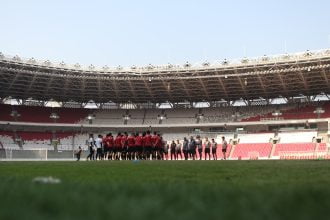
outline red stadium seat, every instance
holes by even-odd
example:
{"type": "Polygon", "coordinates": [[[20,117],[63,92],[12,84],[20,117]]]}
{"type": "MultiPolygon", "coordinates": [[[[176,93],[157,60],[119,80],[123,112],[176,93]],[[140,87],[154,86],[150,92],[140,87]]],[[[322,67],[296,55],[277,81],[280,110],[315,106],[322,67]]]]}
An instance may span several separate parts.
{"type": "Polygon", "coordinates": [[[312,153],[315,151],[315,147],[316,147],[315,143],[286,143],[288,144],[283,143],[282,144],[278,144],[275,146],[275,150],[273,156],[281,156],[281,154],[286,153],[290,153],[290,152],[299,154],[299,152],[301,153],[308,152],[312,153]]]}
{"type": "Polygon", "coordinates": [[[240,157],[243,159],[248,159],[252,157],[261,157],[268,158],[271,152],[272,146],[272,144],[268,143],[239,143],[241,144],[237,144],[232,154],[231,158],[236,159],[240,157]]]}

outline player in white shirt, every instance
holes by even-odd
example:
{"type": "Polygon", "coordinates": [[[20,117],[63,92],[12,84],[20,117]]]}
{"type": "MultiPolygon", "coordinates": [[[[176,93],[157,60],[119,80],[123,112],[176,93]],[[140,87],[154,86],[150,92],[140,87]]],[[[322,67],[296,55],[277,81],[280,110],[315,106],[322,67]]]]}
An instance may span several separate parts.
{"type": "Polygon", "coordinates": [[[88,156],[87,157],[87,161],[88,159],[92,160],[95,160],[95,142],[93,136],[93,134],[91,134],[89,135],[88,144],[89,150],[90,152],[88,156]]]}
{"type": "Polygon", "coordinates": [[[95,143],[97,149],[96,150],[96,160],[99,159],[99,160],[103,160],[102,153],[102,148],[103,142],[102,135],[98,135],[98,138],[96,138],[95,143]]]}
{"type": "Polygon", "coordinates": [[[226,154],[228,145],[226,140],[225,139],[224,135],[222,138],[222,147],[223,159],[226,160],[226,154]]]}
{"type": "Polygon", "coordinates": [[[214,139],[212,139],[211,148],[212,146],[212,155],[214,160],[217,160],[217,141],[216,143],[214,139]]]}

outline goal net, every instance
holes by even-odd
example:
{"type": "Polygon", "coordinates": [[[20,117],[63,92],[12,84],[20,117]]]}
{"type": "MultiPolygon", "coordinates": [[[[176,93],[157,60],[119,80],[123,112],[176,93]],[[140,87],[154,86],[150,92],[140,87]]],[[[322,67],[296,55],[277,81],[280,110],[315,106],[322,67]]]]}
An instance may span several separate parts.
{"type": "Polygon", "coordinates": [[[41,149],[32,148],[34,149],[0,149],[0,159],[11,160],[47,160],[47,152],[48,150],[44,148],[39,148],[41,149]]]}
{"type": "Polygon", "coordinates": [[[259,152],[255,151],[251,151],[253,152],[249,152],[248,155],[249,159],[252,160],[258,160],[259,158],[259,152]]]}

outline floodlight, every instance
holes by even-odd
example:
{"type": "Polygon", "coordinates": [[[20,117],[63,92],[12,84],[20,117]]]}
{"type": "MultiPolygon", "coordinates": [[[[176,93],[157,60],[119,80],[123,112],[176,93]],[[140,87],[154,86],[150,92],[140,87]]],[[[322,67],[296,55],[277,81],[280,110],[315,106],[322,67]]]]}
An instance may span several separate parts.
{"type": "Polygon", "coordinates": [[[269,60],[269,56],[268,58],[267,55],[265,55],[262,57],[262,61],[264,61],[264,62],[269,60]]]}
{"type": "Polygon", "coordinates": [[[206,67],[210,66],[210,63],[207,61],[206,61],[202,64],[205,68],[206,67]]]}
{"type": "Polygon", "coordinates": [[[15,55],[12,59],[15,61],[21,61],[21,58],[17,55],[15,55]]]}
{"type": "Polygon", "coordinates": [[[196,116],[196,118],[201,120],[202,119],[204,118],[204,114],[198,113],[199,114],[196,114],[195,118],[196,116]]]}
{"type": "Polygon", "coordinates": [[[307,57],[312,56],[312,53],[308,50],[307,50],[304,55],[305,56],[307,57]]]}
{"type": "Polygon", "coordinates": [[[51,65],[51,62],[49,60],[45,60],[47,61],[44,61],[44,65],[49,66],[51,65]]]}
{"type": "Polygon", "coordinates": [[[245,57],[245,59],[244,57],[241,61],[241,63],[245,64],[249,62],[249,59],[245,57]]]}
{"type": "Polygon", "coordinates": [[[167,119],[167,115],[166,114],[164,115],[158,115],[157,118],[159,120],[163,120],[167,119]]]}
{"type": "Polygon", "coordinates": [[[325,113],[325,110],[321,107],[317,107],[313,113],[317,114],[321,114],[325,113]]]}
{"type": "Polygon", "coordinates": [[[16,110],[12,110],[10,114],[11,117],[16,118],[21,116],[16,110]]]}
{"type": "Polygon", "coordinates": [[[131,116],[129,115],[123,115],[123,120],[130,120],[131,118],[131,116]]]}
{"type": "Polygon", "coordinates": [[[34,64],[36,63],[35,57],[34,59],[33,57],[29,59],[28,62],[34,64]]]}
{"type": "Polygon", "coordinates": [[[66,66],[65,62],[63,61],[62,60],[59,64],[59,66],[63,67],[66,66]]]}
{"type": "Polygon", "coordinates": [[[55,120],[60,118],[60,116],[56,113],[51,113],[49,118],[50,118],[55,120]]]}
{"type": "Polygon", "coordinates": [[[188,68],[189,67],[192,65],[187,61],[184,65],[184,67],[188,68]]]}
{"type": "Polygon", "coordinates": [[[278,117],[282,115],[282,112],[279,110],[274,110],[276,111],[272,112],[272,116],[278,117]]]}
{"type": "Polygon", "coordinates": [[[81,67],[82,66],[78,63],[77,63],[73,66],[77,69],[80,69],[81,67]]]}
{"type": "Polygon", "coordinates": [[[90,113],[87,117],[88,120],[91,120],[95,119],[95,116],[91,114],[90,113]]]}

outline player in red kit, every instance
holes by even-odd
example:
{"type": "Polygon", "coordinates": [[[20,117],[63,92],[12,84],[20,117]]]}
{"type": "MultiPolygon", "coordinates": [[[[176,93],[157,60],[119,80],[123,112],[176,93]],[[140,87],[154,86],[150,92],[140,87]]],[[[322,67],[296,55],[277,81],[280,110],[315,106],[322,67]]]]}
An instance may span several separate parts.
{"type": "Polygon", "coordinates": [[[127,140],[128,136],[127,132],[125,132],[121,139],[121,158],[122,160],[126,160],[127,158],[127,140]]]}
{"type": "Polygon", "coordinates": [[[156,144],[158,137],[157,132],[154,132],[151,138],[152,146],[151,152],[152,156],[152,159],[156,159],[156,155],[157,151],[156,144]]]}
{"type": "Polygon", "coordinates": [[[127,156],[129,160],[131,160],[135,159],[135,137],[133,132],[127,139],[127,143],[128,151],[127,156]]]}
{"type": "Polygon", "coordinates": [[[155,144],[156,154],[156,159],[161,160],[162,158],[162,139],[160,134],[158,134],[156,138],[155,144]]]}
{"type": "Polygon", "coordinates": [[[135,135],[135,150],[137,159],[142,159],[143,148],[142,141],[142,136],[140,136],[138,132],[135,135]]]}
{"type": "Polygon", "coordinates": [[[146,154],[146,160],[150,160],[150,155],[152,152],[152,138],[150,134],[150,131],[147,131],[145,136],[144,139],[144,143],[146,154]]]}
{"type": "Polygon", "coordinates": [[[113,158],[114,146],[114,139],[112,135],[112,133],[109,133],[107,137],[106,141],[108,148],[108,153],[107,157],[108,161],[109,159],[111,160],[115,158],[113,158]]]}
{"type": "Polygon", "coordinates": [[[120,159],[121,147],[121,133],[118,133],[114,141],[114,159],[118,160],[120,159]]]}
{"type": "Polygon", "coordinates": [[[145,144],[145,140],[146,132],[143,132],[142,135],[141,139],[142,141],[142,157],[145,161],[146,159],[146,152],[147,152],[145,144]]]}
{"type": "Polygon", "coordinates": [[[108,153],[108,147],[107,143],[108,133],[106,136],[102,138],[102,149],[103,147],[101,155],[102,160],[106,158],[108,153]]]}

